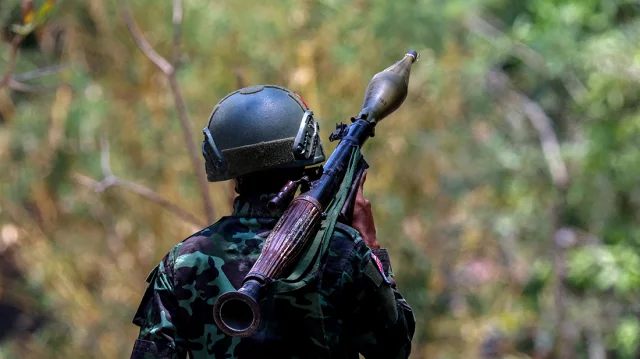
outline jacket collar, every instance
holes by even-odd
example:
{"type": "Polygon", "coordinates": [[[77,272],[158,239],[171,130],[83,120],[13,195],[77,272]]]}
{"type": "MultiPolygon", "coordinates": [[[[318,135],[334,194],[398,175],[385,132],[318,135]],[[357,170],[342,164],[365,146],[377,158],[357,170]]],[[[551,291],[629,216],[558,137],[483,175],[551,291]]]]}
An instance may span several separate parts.
{"type": "MultiPolygon", "coordinates": [[[[283,212],[283,209],[279,209],[274,212],[268,208],[267,203],[277,194],[272,193],[270,194],[238,195],[234,200],[232,216],[248,218],[280,218],[283,212]]],[[[281,206],[281,208],[286,208],[286,204],[285,206],[281,206]]]]}

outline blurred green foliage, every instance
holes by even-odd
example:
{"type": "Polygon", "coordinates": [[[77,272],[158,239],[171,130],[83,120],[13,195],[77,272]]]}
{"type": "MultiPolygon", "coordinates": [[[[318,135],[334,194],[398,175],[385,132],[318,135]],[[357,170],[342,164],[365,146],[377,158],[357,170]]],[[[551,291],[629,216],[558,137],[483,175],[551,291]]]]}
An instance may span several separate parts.
{"type": "MultiPolygon", "coordinates": [[[[298,91],[320,119],[324,140],[335,124],[359,113],[363,92],[371,77],[414,48],[422,57],[413,69],[406,103],[378,127],[377,136],[362,150],[371,166],[364,194],[373,202],[380,242],[390,250],[399,286],[415,311],[418,323],[412,358],[532,358],[559,357],[562,346],[575,358],[637,358],[640,353],[640,116],[640,21],[640,4],[630,0],[350,0],[244,2],[185,0],[178,75],[197,142],[213,106],[226,94],[242,86],[272,82],[298,91]],[[566,190],[553,182],[539,133],[521,103],[497,90],[490,76],[497,71],[507,74],[515,92],[537,105],[548,117],[570,179],[566,190]]],[[[107,145],[111,168],[118,178],[144,185],[204,221],[200,196],[167,80],[132,41],[115,0],[57,1],[50,17],[23,40],[14,71],[15,75],[62,63],[67,67],[55,74],[23,82],[35,86],[70,85],[26,94],[6,86],[0,89],[0,306],[0,357],[105,358],[128,357],[137,332],[130,323],[144,289],[146,275],[171,247],[200,227],[119,186],[96,192],[87,179],[103,180],[107,145]]],[[[172,51],[172,4],[167,1],[135,0],[129,4],[143,34],[158,52],[170,60],[172,51]]],[[[10,58],[11,26],[23,24],[19,0],[3,0],[0,6],[3,41],[0,45],[0,70],[3,74],[10,58]]],[[[229,213],[234,192],[230,183],[212,183],[210,187],[218,217],[229,213]]],[[[336,143],[324,142],[329,151],[336,143]]],[[[34,1],[37,10],[45,1],[34,1]]]]}

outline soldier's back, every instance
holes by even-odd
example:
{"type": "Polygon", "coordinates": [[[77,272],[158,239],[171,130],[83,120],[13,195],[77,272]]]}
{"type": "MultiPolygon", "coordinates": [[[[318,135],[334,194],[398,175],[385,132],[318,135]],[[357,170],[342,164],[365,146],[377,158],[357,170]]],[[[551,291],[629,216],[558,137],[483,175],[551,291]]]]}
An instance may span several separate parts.
{"type": "MultiPolygon", "coordinates": [[[[173,289],[167,292],[167,305],[163,320],[169,322],[175,329],[182,343],[175,343],[188,350],[191,358],[248,358],[267,357],[290,358],[359,358],[357,353],[349,354],[342,340],[345,329],[343,318],[351,311],[349,297],[354,296],[353,289],[349,289],[353,279],[352,273],[357,270],[367,250],[352,228],[339,224],[334,232],[322,271],[315,279],[303,287],[292,292],[275,296],[265,295],[261,303],[261,326],[257,334],[248,338],[236,338],[227,336],[216,327],[213,318],[213,304],[222,293],[239,289],[243,279],[257,259],[266,238],[278,219],[273,217],[247,217],[240,212],[234,215],[221,218],[217,223],[189,237],[174,247],[167,255],[149,278],[152,288],[154,282],[165,282],[173,289]],[[172,304],[171,296],[176,299],[172,304]]],[[[146,312],[142,304],[136,319],[142,321],[151,314],[146,312]]],[[[156,290],[154,296],[162,296],[164,292],[156,290]]]]}

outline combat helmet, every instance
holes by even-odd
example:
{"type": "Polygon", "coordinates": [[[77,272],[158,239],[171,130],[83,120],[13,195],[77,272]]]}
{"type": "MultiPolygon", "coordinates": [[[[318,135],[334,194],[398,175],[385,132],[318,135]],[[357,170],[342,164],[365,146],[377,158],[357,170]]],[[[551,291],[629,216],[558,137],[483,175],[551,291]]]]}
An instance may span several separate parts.
{"type": "Polygon", "coordinates": [[[264,170],[278,168],[305,167],[325,161],[324,148],[319,136],[319,126],[313,117],[313,113],[306,104],[297,94],[286,88],[274,85],[257,85],[240,89],[227,95],[215,106],[209,118],[209,123],[203,130],[204,137],[202,148],[207,176],[210,182],[222,181],[264,170]]]}

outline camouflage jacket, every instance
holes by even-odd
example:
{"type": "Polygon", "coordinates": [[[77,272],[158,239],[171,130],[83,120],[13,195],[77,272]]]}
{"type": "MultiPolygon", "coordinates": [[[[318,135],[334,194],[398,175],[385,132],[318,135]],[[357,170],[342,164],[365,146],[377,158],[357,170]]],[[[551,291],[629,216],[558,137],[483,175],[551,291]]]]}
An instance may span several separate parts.
{"type": "Polygon", "coordinates": [[[358,358],[360,353],[366,358],[408,358],[415,326],[413,311],[397,290],[386,250],[382,249],[373,252],[365,245],[357,230],[342,224],[336,225],[321,273],[316,281],[293,293],[265,297],[261,302],[261,325],[257,334],[247,338],[229,337],[217,328],[213,319],[213,305],[220,294],[240,288],[243,279],[259,255],[264,241],[278,219],[279,214],[274,215],[266,209],[265,196],[260,199],[236,198],[233,213],[176,245],[161,261],[147,279],[148,285],[133,321],[141,329],[133,348],[131,359],[170,358],[186,358],[187,352],[191,359],[218,358],[358,358]]]}

